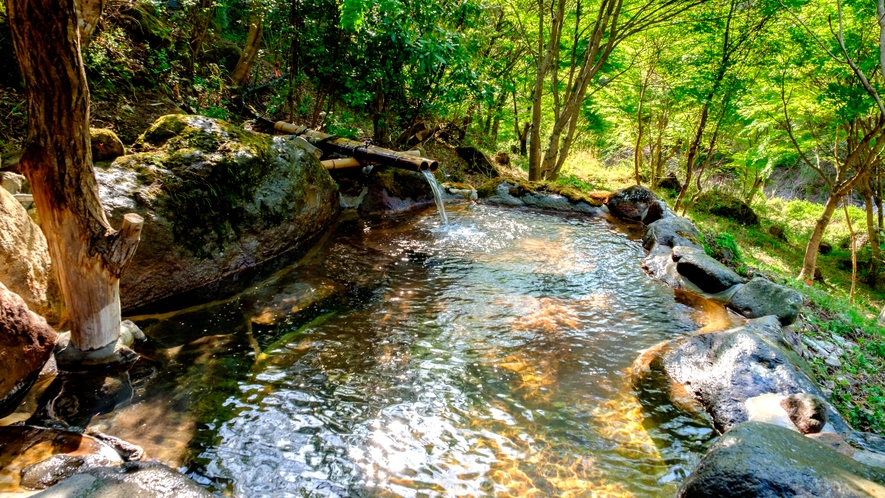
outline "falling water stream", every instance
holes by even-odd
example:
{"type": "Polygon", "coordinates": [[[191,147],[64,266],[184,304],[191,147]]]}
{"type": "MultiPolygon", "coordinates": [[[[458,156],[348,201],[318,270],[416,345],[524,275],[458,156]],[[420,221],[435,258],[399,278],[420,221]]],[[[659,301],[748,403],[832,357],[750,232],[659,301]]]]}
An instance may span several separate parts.
{"type": "Polygon", "coordinates": [[[226,300],[161,315],[134,317],[151,339],[139,351],[146,359],[124,377],[105,377],[97,383],[106,401],[91,410],[82,395],[76,405],[55,394],[45,411],[70,421],[87,417],[95,428],[144,446],[149,455],[179,468],[213,492],[236,496],[672,496],[687,472],[696,464],[713,435],[710,429],[675,412],[668,404],[642,409],[628,379],[632,362],[647,347],[709,325],[713,315],[677,301],[672,290],[646,276],[639,267],[644,253],[639,243],[606,221],[465,204],[454,206],[448,226],[430,211],[383,218],[348,218],[304,260],[226,300]]]}
{"type": "Polygon", "coordinates": [[[440,187],[433,174],[430,170],[422,170],[423,175],[425,176],[434,196],[434,201],[444,225],[448,225],[448,218],[442,196],[442,192],[440,187]]]}

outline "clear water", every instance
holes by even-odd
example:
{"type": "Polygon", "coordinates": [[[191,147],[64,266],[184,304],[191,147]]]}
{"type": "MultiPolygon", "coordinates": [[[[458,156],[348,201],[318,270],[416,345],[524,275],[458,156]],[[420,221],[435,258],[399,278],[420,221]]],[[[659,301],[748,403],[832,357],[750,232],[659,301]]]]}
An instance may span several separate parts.
{"type": "Polygon", "coordinates": [[[165,315],[136,318],[151,339],[140,352],[154,361],[144,374],[130,373],[132,389],[113,408],[94,415],[93,426],[146,447],[148,454],[180,468],[215,493],[242,496],[672,496],[713,435],[709,429],[679,415],[668,405],[643,410],[630,386],[629,367],[643,349],[706,325],[711,315],[676,301],[673,291],[646,276],[638,266],[644,254],[640,244],[605,221],[464,204],[454,208],[448,227],[430,211],[391,218],[348,219],[307,259],[233,299],[165,315]]]}
{"type": "Polygon", "coordinates": [[[448,225],[448,218],[442,196],[442,191],[432,172],[428,170],[422,170],[423,175],[425,176],[432,191],[434,197],[434,201],[444,225],[448,225]]]}

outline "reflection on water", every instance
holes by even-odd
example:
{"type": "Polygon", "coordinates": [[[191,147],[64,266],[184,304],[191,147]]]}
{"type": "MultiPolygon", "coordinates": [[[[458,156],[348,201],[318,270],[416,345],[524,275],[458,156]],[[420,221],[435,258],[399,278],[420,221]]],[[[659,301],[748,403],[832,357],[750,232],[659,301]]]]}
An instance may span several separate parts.
{"type": "Polygon", "coordinates": [[[631,390],[627,370],[641,351],[661,341],[706,326],[707,313],[677,302],[670,290],[641,272],[642,247],[604,221],[464,205],[451,212],[449,227],[443,226],[434,211],[386,219],[345,221],[318,254],[235,299],[174,315],[139,318],[152,340],[143,353],[162,365],[157,376],[126,405],[94,420],[104,431],[162,451],[166,439],[174,449],[166,459],[214,491],[239,496],[672,496],[685,473],[697,462],[712,432],[662,406],[660,413],[643,413],[631,390]],[[181,456],[181,439],[189,440],[187,455],[181,456]],[[168,420],[156,407],[169,411],[168,420]]]}

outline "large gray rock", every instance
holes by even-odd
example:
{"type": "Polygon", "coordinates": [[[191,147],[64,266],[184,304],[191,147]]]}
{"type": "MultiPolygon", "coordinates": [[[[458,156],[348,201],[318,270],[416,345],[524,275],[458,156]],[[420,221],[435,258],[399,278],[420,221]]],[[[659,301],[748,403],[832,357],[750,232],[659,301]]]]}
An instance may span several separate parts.
{"type": "MultiPolygon", "coordinates": [[[[746,400],[765,394],[787,396],[800,393],[808,393],[824,398],[814,382],[796,365],[801,365],[801,358],[782,347],[782,330],[777,320],[771,317],[749,321],[745,326],[724,331],[680,338],[663,343],[640,356],[634,364],[633,384],[642,391],[687,392],[702,405],[718,429],[724,431],[749,420],[746,400]]],[[[828,405],[829,420],[835,431],[846,432],[848,427],[835,410],[828,405]]],[[[686,404],[678,401],[677,406],[686,404]]]]}
{"type": "Polygon", "coordinates": [[[52,354],[56,339],[56,332],[46,324],[45,319],[30,311],[21,298],[0,284],[0,367],[0,418],[12,412],[37,378],[40,372],[52,354]]]}
{"type": "Polygon", "coordinates": [[[712,497],[746,498],[795,496],[800,497],[885,497],[885,471],[862,464],[794,431],[770,424],[750,422],[736,427],[722,436],[713,446],[686,480],[678,493],[679,498],[712,497]]]}
{"type": "Polygon", "coordinates": [[[497,178],[477,188],[478,197],[485,203],[513,207],[524,207],[556,211],[581,213],[594,216],[600,216],[604,214],[602,204],[591,196],[568,189],[561,189],[551,184],[541,184],[526,182],[514,179],[497,178]]]}
{"type": "Polygon", "coordinates": [[[27,179],[22,175],[10,172],[0,172],[0,186],[11,194],[30,193],[30,188],[27,179]]]}
{"type": "Polygon", "coordinates": [[[642,219],[642,222],[647,225],[664,218],[667,218],[676,216],[669,208],[663,200],[656,200],[649,205],[642,219]]]}
{"type": "Polygon", "coordinates": [[[140,244],[121,281],[121,304],[125,311],[180,293],[198,288],[250,268],[304,244],[327,227],[339,212],[339,200],[334,182],[315,157],[288,137],[273,137],[243,130],[219,120],[199,116],[169,115],[159,118],[131,149],[132,154],[117,158],[112,164],[97,165],[96,171],[101,199],[113,226],[120,226],[124,214],[135,211],[145,219],[140,244]]]}
{"type": "Polygon", "coordinates": [[[754,318],[772,315],[776,316],[784,326],[795,322],[802,304],[802,295],[797,291],[771,282],[761,277],[756,277],[735,292],[727,303],[728,307],[749,318],[754,318]]]}
{"type": "Polygon", "coordinates": [[[377,169],[372,172],[367,186],[368,190],[358,209],[362,212],[368,213],[379,212],[402,212],[418,206],[433,204],[434,200],[433,193],[427,180],[422,173],[408,171],[396,168],[386,168],[376,167],[377,169]]]}
{"type": "Polygon", "coordinates": [[[62,314],[63,302],[58,284],[51,269],[51,263],[46,240],[41,230],[31,219],[21,204],[5,189],[0,188],[0,280],[8,289],[17,294],[24,300],[30,310],[43,316],[51,323],[58,323],[62,314]]]}
{"type": "Polygon", "coordinates": [[[94,468],[74,476],[33,496],[41,498],[65,498],[73,496],[87,496],[95,498],[200,498],[213,496],[187,477],[164,465],[153,462],[132,462],[116,467],[94,468]]]}
{"type": "Polygon", "coordinates": [[[705,292],[715,294],[726,290],[735,285],[743,283],[745,279],[718,261],[708,255],[701,249],[693,247],[678,246],[673,249],[672,259],[676,264],[677,272],[705,292]]]}
{"type": "Polygon", "coordinates": [[[643,245],[648,251],[656,244],[670,247],[683,246],[702,248],[700,233],[693,222],[685,218],[674,216],[663,218],[650,224],[647,229],[643,238],[643,245]]]}
{"type": "Polygon", "coordinates": [[[645,187],[639,185],[635,185],[630,187],[620,190],[611,195],[606,205],[611,213],[618,218],[635,221],[642,221],[643,215],[652,203],[657,200],[657,197],[652,191],[645,187]]]}

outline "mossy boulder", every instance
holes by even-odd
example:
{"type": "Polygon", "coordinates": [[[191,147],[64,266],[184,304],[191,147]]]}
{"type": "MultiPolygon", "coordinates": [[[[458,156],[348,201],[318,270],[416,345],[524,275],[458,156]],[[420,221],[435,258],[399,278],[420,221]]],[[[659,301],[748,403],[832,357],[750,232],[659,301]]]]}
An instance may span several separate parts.
{"type": "Polygon", "coordinates": [[[706,293],[715,294],[726,290],[745,281],[746,280],[720,262],[704,253],[701,248],[677,246],[673,249],[672,259],[676,264],[676,269],[679,274],[690,281],[706,293]]]}
{"type": "Polygon", "coordinates": [[[701,234],[693,222],[685,218],[674,216],[663,218],[649,224],[643,238],[643,244],[646,249],[650,250],[657,245],[671,247],[682,246],[702,248],[701,234]]]}
{"type": "Polygon", "coordinates": [[[112,160],[125,154],[125,149],[123,143],[113,131],[109,129],[99,128],[90,128],[92,154],[94,161],[103,161],[112,160]]]}
{"type": "Polygon", "coordinates": [[[797,291],[771,282],[761,277],[755,277],[737,291],[730,299],[727,304],[728,307],[749,318],[755,318],[772,315],[777,316],[783,325],[792,324],[796,320],[803,301],[802,294],[797,291]]]}
{"type": "Polygon", "coordinates": [[[885,471],[865,465],[797,432],[771,424],[756,422],[748,422],[737,427],[722,436],[704,457],[683,484],[677,495],[681,498],[724,496],[735,498],[796,496],[821,497],[869,497],[885,495],[885,471]]]}
{"type": "Polygon", "coordinates": [[[223,121],[205,117],[174,114],[161,117],[136,142],[128,155],[117,158],[113,163],[97,164],[96,173],[101,198],[112,224],[119,227],[124,213],[136,212],[146,219],[140,245],[121,281],[121,301],[124,309],[131,309],[183,292],[197,288],[252,267],[302,245],[332,222],[339,209],[338,196],[334,182],[315,157],[287,137],[275,137],[243,130],[223,121]]]}
{"type": "Polygon", "coordinates": [[[715,190],[711,190],[703,193],[699,197],[696,204],[697,209],[724,218],[731,220],[742,225],[751,226],[760,224],[758,217],[751,207],[741,200],[727,193],[715,190]]]}

